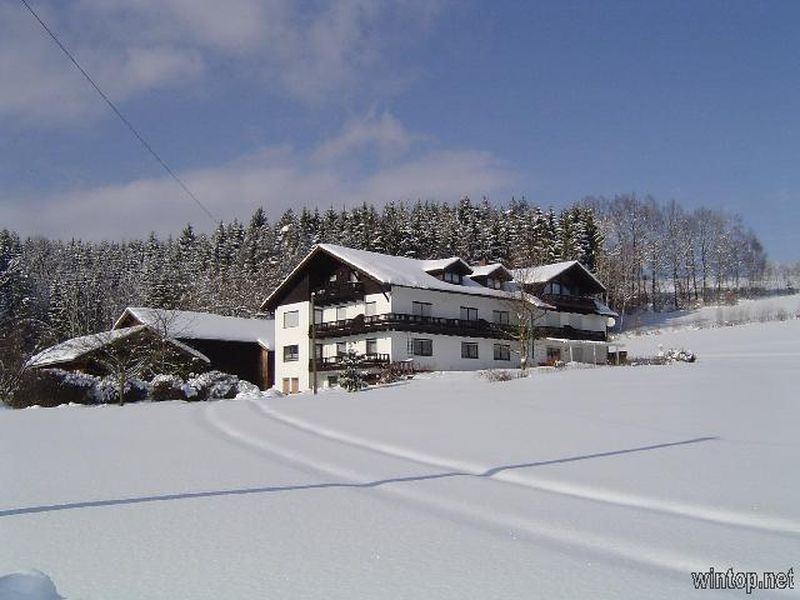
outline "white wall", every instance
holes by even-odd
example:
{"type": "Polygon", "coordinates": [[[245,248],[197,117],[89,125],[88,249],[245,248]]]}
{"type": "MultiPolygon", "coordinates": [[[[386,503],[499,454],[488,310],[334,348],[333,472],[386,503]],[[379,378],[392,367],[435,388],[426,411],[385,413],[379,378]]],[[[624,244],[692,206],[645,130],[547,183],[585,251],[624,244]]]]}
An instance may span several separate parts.
{"type": "Polygon", "coordinates": [[[310,324],[310,302],[298,302],[279,306],[275,312],[275,386],[280,390],[282,386],[282,379],[286,377],[299,379],[300,390],[309,389],[309,380],[308,363],[310,356],[310,346],[308,333],[310,324]],[[298,344],[299,356],[297,361],[284,362],[284,346],[298,344]],[[284,313],[297,310],[299,314],[298,327],[284,328],[284,313]]]}
{"type": "Polygon", "coordinates": [[[392,312],[408,314],[413,314],[413,301],[432,303],[430,316],[446,318],[460,318],[460,307],[464,306],[478,309],[478,318],[493,322],[493,310],[502,310],[509,311],[513,320],[514,307],[515,303],[513,300],[447,292],[401,287],[392,287],[392,312]]]}

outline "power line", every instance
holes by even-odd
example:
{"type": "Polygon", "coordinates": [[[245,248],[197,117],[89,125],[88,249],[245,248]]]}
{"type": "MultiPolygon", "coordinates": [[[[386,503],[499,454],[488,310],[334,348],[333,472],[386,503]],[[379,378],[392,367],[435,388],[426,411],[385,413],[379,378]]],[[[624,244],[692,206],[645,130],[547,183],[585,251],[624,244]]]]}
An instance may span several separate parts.
{"type": "Polygon", "coordinates": [[[21,2],[74,65],[121,121],[144,147],[208,217],[216,224],[217,220],[211,212],[176,174],[123,114],[92,78],[54,33],[34,10],[26,0],[20,0],[21,2]]]}

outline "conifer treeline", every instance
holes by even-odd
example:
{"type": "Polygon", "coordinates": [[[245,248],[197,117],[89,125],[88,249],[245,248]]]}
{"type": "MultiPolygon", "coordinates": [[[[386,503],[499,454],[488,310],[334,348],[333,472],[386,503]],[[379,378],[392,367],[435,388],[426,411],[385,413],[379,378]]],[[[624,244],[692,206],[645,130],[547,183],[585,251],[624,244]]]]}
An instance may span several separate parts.
{"type": "Polygon", "coordinates": [[[513,266],[573,258],[593,266],[603,243],[590,209],[576,206],[557,213],[531,205],[523,200],[513,200],[506,208],[464,199],[454,205],[433,202],[389,203],[380,209],[366,204],[347,210],[288,210],[271,222],[263,209],[257,209],[247,225],[236,221],[220,224],[211,234],[197,233],[188,225],[175,237],[161,238],[152,233],[147,239],[122,242],[61,241],[38,238],[22,240],[11,231],[0,232],[0,265],[10,282],[3,294],[9,306],[0,308],[8,321],[29,317],[47,325],[57,340],[108,328],[127,304],[206,311],[235,316],[254,316],[266,295],[286,275],[315,243],[329,242],[372,251],[421,258],[460,256],[470,262],[501,261],[513,266]]]}
{"type": "Polygon", "coordinates": [[[21,238],[11,231],[0,231],[0,322],[4,344],[19,345],[14,336],[24,336],[23,346],[39,345],[108,328],[127,305],[137,305],[205,311],[237,316],[257,315],[261,301],[315,243],[328,242],[389,254],[420,258],[460,256],[471,263],[500,261],[513,268],[575,258],[598,272],[609,288],[609,301],[617,309],[686,307],[695,302],[719,298],[720,290],[755,285],[765,270],[765,256],[759,240],[737,217],[706,209],[685,212],[677,203],[658,204],[650,197],[620,196],[611,199],[589,198],[557,213],[514,198],[505,207],[463,199],[455,204],[434,202],[390,203],[380,208],[366,204],[346,210],[288,210],[273,220],[259,207],[246,225],[237,221],[220,224],[211,234],[197,233],[189,225],[175,237],[161,238],[153,234],[146,239],[121,242],[21,238]]]}

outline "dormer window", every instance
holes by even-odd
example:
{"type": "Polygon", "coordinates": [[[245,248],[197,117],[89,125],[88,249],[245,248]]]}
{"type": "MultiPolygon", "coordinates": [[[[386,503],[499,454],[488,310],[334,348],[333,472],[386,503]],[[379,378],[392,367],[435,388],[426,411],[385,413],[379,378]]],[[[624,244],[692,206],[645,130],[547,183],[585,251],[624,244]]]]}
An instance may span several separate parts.
{"type": "Polygon", "coordinates": [[[544,291],[545,294],[556,295],[569,295],[570,293],[569,289],[565,286],[560,283],[556,282],[550,282],[545,286],[544,291]]]}
{"type": "Polygon", "coordinates": [[[445,282],[461,285],[463,282],[463,275],[459,273],[452,271],[445,271],[443,274],[443,278],[445,282]]]}
{"type": "Polygon", "coordinates": [[[502,289],[503,282],[499,279],[488,277],[486,280],[486,287],[494,289],[502,289]]]}

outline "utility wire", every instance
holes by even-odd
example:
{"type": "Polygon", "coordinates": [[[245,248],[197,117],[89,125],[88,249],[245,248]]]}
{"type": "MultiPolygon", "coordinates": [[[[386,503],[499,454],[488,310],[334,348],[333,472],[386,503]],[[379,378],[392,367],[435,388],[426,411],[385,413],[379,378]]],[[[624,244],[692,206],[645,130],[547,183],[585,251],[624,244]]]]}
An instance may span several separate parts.
{"type": "Polygon", "coordinates": [[[116,115],[144,147],[208,217],[216,224],[217,220],[208,208],[204,205],[144,138],[133,125],[122,113],[107,95],[103,91],[54,33],[30,5],[27,0],[20,0],[21,2],[74,65],[116,115]]]}

